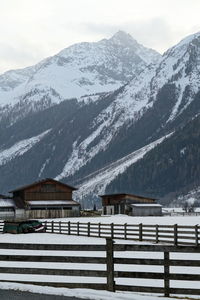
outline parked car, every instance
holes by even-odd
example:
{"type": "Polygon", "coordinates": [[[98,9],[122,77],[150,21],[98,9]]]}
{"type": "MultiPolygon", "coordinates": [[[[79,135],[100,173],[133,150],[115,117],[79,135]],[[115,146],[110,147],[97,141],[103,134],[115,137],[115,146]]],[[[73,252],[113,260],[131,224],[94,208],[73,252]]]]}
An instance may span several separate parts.
{"type": "Polygon", "coordinates": [[[37,220],[27,220],[25,221],[5,221],[4,224],[3,233],[30,233],[41,232],[45,232],[46,230],[46,226],[41,222],[37,220]]]}

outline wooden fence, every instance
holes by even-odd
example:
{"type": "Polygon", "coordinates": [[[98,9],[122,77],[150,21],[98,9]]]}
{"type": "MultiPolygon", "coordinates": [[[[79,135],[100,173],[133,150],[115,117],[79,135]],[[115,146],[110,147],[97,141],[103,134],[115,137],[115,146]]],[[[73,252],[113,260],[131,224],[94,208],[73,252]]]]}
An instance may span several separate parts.
{"type": "Polygon", "coordinates": [[[5,221],[0,221],[0,232],[3,232],[4,222],[5,221]]]}
{"type": "Polygon", "coordinates": [[[105,238],[109,237],[113,239],[120,239],[142,241],[146,241],[156,243],[167,243],[175,245],[173,246],[182,245],[193,245],[198,246],[200,242],[200,226],[198,225],[193,226],[177,225],[157,225],[135,224],[109,224],[97,223],[69,222],[47,221],[43,223],[45,223],[47,227],[47,232],[55,233],[59,233],[71,235],[75,235],[93,237],[98,237],[105,238]]]}
{"type": "Polygon", "coordinates": [[[194,274],[194,268],[200,267],[200,247],[188,246],[177,246],[145,245],[121,244],[114,244],[113,239],[107,238],[106,244],[98,245],[85,245],[41,244],[22,244],[0,243],[1,254],[4,248],[6,255],[0,254],[0,261],[4,261],[9,262],[6,266],[0,267],[0,275],[4,274],[17,274],[15,279],[4,279],[0,281],[9,282],[26,283],[47,286],[74,288],[89,288],[113,291],[129,291],[164,294],[167,297],[171,295],[200,295],[199,283],[200,279],[200,274],[194,274]],[[57,263],[63,263],[78,264],[81,269],[73,268],[70,264],[70,269],[64,268],[58,268],[57,263]],[[137,285],[136,279],[154,280],[150,285],[137,285]],[[33,277],[29,280],[27,276],[26,280],[20,278],[22,274],[33,275],[45,275],[37,280],[33,277]],[[70,276],[76,282],[67,282],[68,279],[59,281],[55,276],[70,276]],[[28,262],[28,267],[24,267],[24,265],[20,263],[18,267],[10,267],[10,262],[28,262]],[[152,267],[156,266],[160,267],[159,272],[147,272],[147,265],[152,267]],[[184,288],[171,287],[171,282],[183,282],[184,288]],[[123,285],[120,281],[125,279],[134,280],[136,284],[128,283],[123,285]],[[144,268],[145,272],[134,271],[138,265],[144,268]],[[186,281],[195,283],[195,287],[187,287],[186,281]],[[177,273],[171,271],[171,267],[178,267],[179,269],[177,273]],[[156,287],[156,280],[163,282],[161,287],[156,287]],[[139,252],[145,252],[147,258],[142,258],[139,252]],[[9,254],[9,249],[15,249],[16,254],[9,254]],[[150,258],[152,252],[157,253],[156,258],[150,258]],[[101,271],[96,266],[96,264],[104,266],[101,271]],[[20,254],[20,250],[26,250],[26,255],[20,254]],[[196,254],[198,259],[194,260],[189,259],[196,254]],[[88,256],[81,255],[81,251],[86,251],[88,256]],[[86,270],[81,267],[81,264],[87,264],[86,270]],[[39,262],[41,267],[35,267],[34,264],[39,262]],[[43,268],[42,263],[48,263],[47,267],[43,268]],[[51,276],[51,280],[47,281],[46,275],[51,276]],[[187,259],[182,258],[183,253],[186,253],[187,259]],[[34,255],[28,253],[30,250],[34,250],[34,255]],[[173,257],[174,253],[178,254],[178,259],[173,257]],[[86,281],[77,277],[87,277],[86,281]],[[127,271],[128,264],[131,268],[131,271],[127,271]],[[93,278],[92,283],[86,283],[91,281],[88,277],[93,278]],[[97,256],[100,251],[104,255],[97,256]],[[43,254],[39,252],[37,256],[37,251],[44,251],[43,254]],[[95,264],[91,270],[90,264],[95,264]],[[62,255],[57,253],[62,250],[62,255]],[[72,251],[69,255],[66,251],[72,251]],[[180,267],[184,270],[180,273],[180,267]],[[187,275],[184,268],[187,267],[187,275]],[[78,256],[74,253],[78,251],[78,256]],[[51,267],[53,263],[56,267],[51,267]],[[118,265],[122,267],[118,270],[118,265]]]}
{"type": "Polygon", "coordinates": [[[196,211],[190,212],[171,210],[172,211],[165,210],[165,208],[163,208],[162,211],[163,215],[166,216],[200,216],[200,211],[196,211]]]}
{"type": "MultiPolygon", "coordinates": [[[[200,242],[200,225],[180,225],[176,224],[172,225],[162,225],[132,224],[117,224],[92,223],[77,222],[49,221],[44,221],[43,224],[46,224],[47,232],[52,233],[58,233],[62,234],[83,236],[104,238],[121,239],[137,241],[142,241],[156,243],[164,243],[171,244],[175,246],[180,245],[192,245],[199,246],[200,242]]],[[[0,220],[0,232],[4,231],[3,230],[3,226],[4,222],[0,220]]]]}

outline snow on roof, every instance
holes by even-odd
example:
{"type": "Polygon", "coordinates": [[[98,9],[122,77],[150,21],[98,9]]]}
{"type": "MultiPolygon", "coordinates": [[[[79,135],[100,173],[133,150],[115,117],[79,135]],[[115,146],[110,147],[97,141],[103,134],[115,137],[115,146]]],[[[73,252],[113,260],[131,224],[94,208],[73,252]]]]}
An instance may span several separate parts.
{"type": "Polygon", "coordinates": [[[151,203],[153,204],[149,203],[147,204],[130,204],[131,206],[140,207],[162,207],[162,205],[158,204],[151,203]]]}
{"type": "Polygon", "coordinates": [[[0,207],[15,207],[15,203],[14,203],[13,199],[8,199],[4,198],[6,199],[0,199],[0,207]]]}
{"type": "Polygon", "coordinates": [[[52,206],[59,205],[79,205],[79,203],[75,201],[71,200],[73,201],[69,200],[71,201],[63,200],[52,200],[46,201],[40,200],[38,201],[28,201],[28,204],[32,205],[30,206],[46,205],[50,205],[48,206],[54,205],[52,206]]]}

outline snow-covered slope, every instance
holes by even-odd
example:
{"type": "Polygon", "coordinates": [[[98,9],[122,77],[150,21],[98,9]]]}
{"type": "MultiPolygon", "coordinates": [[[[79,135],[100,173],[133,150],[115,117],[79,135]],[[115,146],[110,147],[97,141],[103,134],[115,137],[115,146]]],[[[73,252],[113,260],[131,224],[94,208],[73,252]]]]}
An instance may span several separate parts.
{"type": "Polygon", "coordinates": [[[179,43],[175,46],[171,48],[164,54],[160,64],[156,71],[156,76],[152,80],[152,96],[155,97],[160,89],[167,84],[175,84],[176,90],[176,100],[169,115],[168,122],[173,120],[186,109],[193,100],[200,88],[200,33],[196,33],[184,39],[179,43]]]}
{"type": "Polygon", "coordinates": [[[105,151],[109,147],[109,143],[112,141],[113,137],[117,135],[119,130],[126,124],[133,122],[135,123],[153,103],[149,102],[150,94],[150,80],[155,72],[155,64],[146,68],[139,76],[134,78],[128,85],[124,87],[123,91],[118,94],[111,104],[101,111],[93,121],[90,127],[93,129],[90,135],[88,135],[80,144],[79,139],[75,141],[74,140],[72,152],[61,173],[56,177],[57,181],[72,175],[82,167],[92,160],[96,155],[102,151],[105,151]]]}
{"type": "MultiPolygon", "coordinates": [[[[194,211],[198,211],[197,210],[196,208],[197,206],[199,211],[200,197],[200,186],[199,186],[194,189],[193,189],[186,194],[183,194],[172,200],[174,201],[170,204],[174,206],[174,207],[179,206],[185,207],[184,206],[184,205],[186,202],[190,205],[187,206],[193,206],[194,204],[194,211]]],[[[184,210],[183,211],[184,213],[184,210]]]]}
{"type": "Polygon", "coordinates": [[[46,131],[37,136],[31,137],[32,138],[22,140],[18,142],[9,148],[1,150],[3,149],[0,148],[0,165],[6,164],[7,163],[15,158],[19,156],[21,156],[28,151],[37,143],[48,133],[51,131],[49,130],[46,131]]]}
{"type": "Polygon", "coordinates": [[[146,153],[147,153],[163,141],[163,140],[167,138],[172,134],[169,134],[169,135],[161,138],[126,156],[95,172],[85,177],[87,178],[82,178],[82,182],[78,187],[78,191],[75,192],[75,196],[77,199],[81,199],[82,197],[87,198],[96,194],[97,196],[105,193],[106,188],[112,181],[114,179],[120,174],[123,174],[128,167],[132,165],[139,160],[143,158],[146,153]]]}

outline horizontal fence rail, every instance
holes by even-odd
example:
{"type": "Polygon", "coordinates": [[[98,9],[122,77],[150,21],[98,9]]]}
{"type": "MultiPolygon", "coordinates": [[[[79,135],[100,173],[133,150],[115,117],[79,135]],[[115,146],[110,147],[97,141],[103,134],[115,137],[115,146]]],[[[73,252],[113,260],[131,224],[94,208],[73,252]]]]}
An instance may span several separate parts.
{"type": "MultiPolygon", "coordinates": [[[[120,239],[149,242],[156,243],[166,243],[171,244],[175,246],[180,245],[192,245],[199,246],[200,242],[200,225],[180,225],[176,224],[172,225],[162,225],[154,224],[156,225],[148,224],[121,224],[93,223],[75,222],[67,221],[69,222],[59,221],[46,221],[42,223],[46,225],[46,232],[51,233],[58,233],[62,234],[83,236],[105,238],[120,239]]],[[[0,221],[0,232],[2,232],[4,223],[3,221],[0,221]]]]}
{"type": "Polygon", "coordinates": [[[114,264],[124,264],[156,266],[163,266],[163,272],[127,272],[121,271],[117,273],[118,277],[126,278],[145,279],[155,279],[163,280],[163,287],[148,286],[130,286],[117,284],[115,287],[117,290],[124,291],[128,291],[154,293],[164,293],[165,296],[168,297],[173,294],[196,295],[200,295],[200,289],[186,288],[174,288],[170,287],[171,281],[192,281],[196,282],[196,286],[199,287],[200,273],[200,269],[198,274],[192,274],[192,268],[200,267],[200,255],[198,256],[199,260],[185,260],[184,258],[180,259],[173,259],[169,256],[173,253],[179,254],[180,253],[185,253],[190,256],[194,253],[200,254],[200,248],[191,246],[174,246],[148,245],[124,245],[114,244],[114,251],[118,251],[123,249],[126,251],[132,251],[139,252],[137,251],[148,252],[163,252],[163,259],[159,259],[123,258],[114,258],[114,264]],[[183,267],[183,271],[176,273],[170,271],[171,267],[183,267]],[[190,273],[185,273],[185,266],[189,267],[187,271],[191,268],[190,273]]]}
{"type": "Polygon", "coordinates": [[[1,252],[6,249],[5,254],[0,254],[0,262],[9,262],[6,266],[0,266],[0,274],[16,274],[16,278],[7,280],[3,277],[0,281],[7,282],[28,283],[46,286],[77,288],[88,288],[115,291],[128,291],[164,294],[167,298],[171,295],[200,295],[200,290],[199,285],[200,279],[200,247],[192,246],[135,245],[133,244],[115,244],[112,239],[107,238],[105,245],[87,245],[39,244],[20,244],[0,243],[0,248],[1,252]],[[55,276],[68,276],[75,278],[74,282],[67,282],[67,279],[61,282],[58,279],[54,280],[55,276]],[[28,262],[28,268],[22,264],[11,266],[10,262],[17,262],[15,261],[28,262]],[[46,276],[51,276],[51,280],[34,279],[35,275],[46,276]],[[58,263],[75,263],[76,267],[71,266],[67,269],[66,264],[62,269],[58,263]],[[183,282],[184,288],[172,287],[172,282],[183,282]],[[89,283],[79,278],[92,277],[94,282],[89,283]],[[34,275],[31,279],[20,279],[20,275],[34,275]],[[195,287],[187,286],[186,282],[191,282],[195,283],[195,287]],[[162,282],[162,286],[156,286],[156,279],[162,282]],[[47,262],[45,267],[41,264],[39,268],[35,263],[40,263],[47,262]],[[138,284],[137,279],[145,281],[144,285],[138,284]],[[145,280],[150,280],[154,282],[147,285],[145,280]],[[129,282],[124,283],[125,279],[132,280],[133,284],[129,282]],[[157,271],[152,271],[155,266],[159,268],[157,271]],[[194,260],[187,258],[195,255],[194,260]],[[95,264],[91,270],[89,264],[95,264]],[[82,264],[86,264],[86,269],[83,269],[82,264]],[[101,269],[97,268],[96,264],[102,266],[101,269]],[[155,258],[150,258],[153,252],[155,258]],[[140,266],[140,271],[137,271],[137,266],[140,266]],[[145,257],[141,259],[141,252],[145,257]],[[14,249],[17,254],[12,254],[14,249]],[[63,251],[58,256],[58,251],[63,251]],[[74,254],[78,250],[78,256],[74,254]],[[13,251],[9,254],[10,248],[13,251]],[[194,268],[199,271],[194,272],[194,268]],[[186,254],[187,259],[183,258],[186,254]],[[150,272],[146,267],[149,266],[150,272]],[[26,255],[23,254],[26,249],[26,255]],[[94,283],[96,279],[98,283],[94,283]],[[88,253],[85,257],[85,253],[88,253]]]}
{"type": "Polygon", "coordinates": [[[0,243],[0,250],[6,249],[6,255],[0,254],[0,261],[13,262],[28,262],[30,267],[25,267],[19,263],[18,267],[14,266],[0,266],[0,273],[5,274],[17,274],[16,280],[0,280],[4,282],[11,282],[35,284],[43,286],[65,287],[70,288],[90,288],[94,289],[107,290],[107,274],[106,245],[82,245],[48,244],[22,244],[0,243]],[[58,280],[53,281],[53,276],[70,276],[104,278],[105,284],[99,283],[75,282],[57,282],[58,280]],[[48,282],[43,280],[38,281],[33,279],[24,281],[24,279],[20,280],[18,275],[38,275],[51,276],[52,280],[48,282]],[[87,269],[80,270],[76,268],[70,267],[70,269],[64,269],[57,266],[61,263],[79,264],[79,268],[83,264],[87,264],[87,269]],[[89,270],[89,264],[96,264],[104,266],[104,270],[89,270]],[[71,254],[77,252],[82,252],[93,253],[92,255],[84,256],[71,256],[71,254]],[[35,267],[34,263],[48,263],[45,267],[35,267]],[[10,249],[16,250],[16,254],[7,254],[10,249]],[[101,252],[103,252],[105,257],[98,257],[97,253],[101,252]],[[22,250],[26,250],[27,254],[20,254],[22,250]],[[62,251],[62,255],[57,255],[58,251],[62,251]],[[45,252],[45,255],[41,255],[41,251],[45,252]],[[31,255],[27,253],[31,251],[31,255]],[[49,251],[52,254],[48,254],[49,251]],[[49,267],[49,263],[52,265],[49,267]],[[32,254],[34,250],[34,255],[32,254]]]}
{"type": "Polygon", "coordinates": [[[200,211],[189,212],[181,211],[183,212],[179,211],[172,211],[174,210],[170,211],[166,211],[164,208],[163,210],[163,215],[168,216],[200,216],[200,211]]]}

